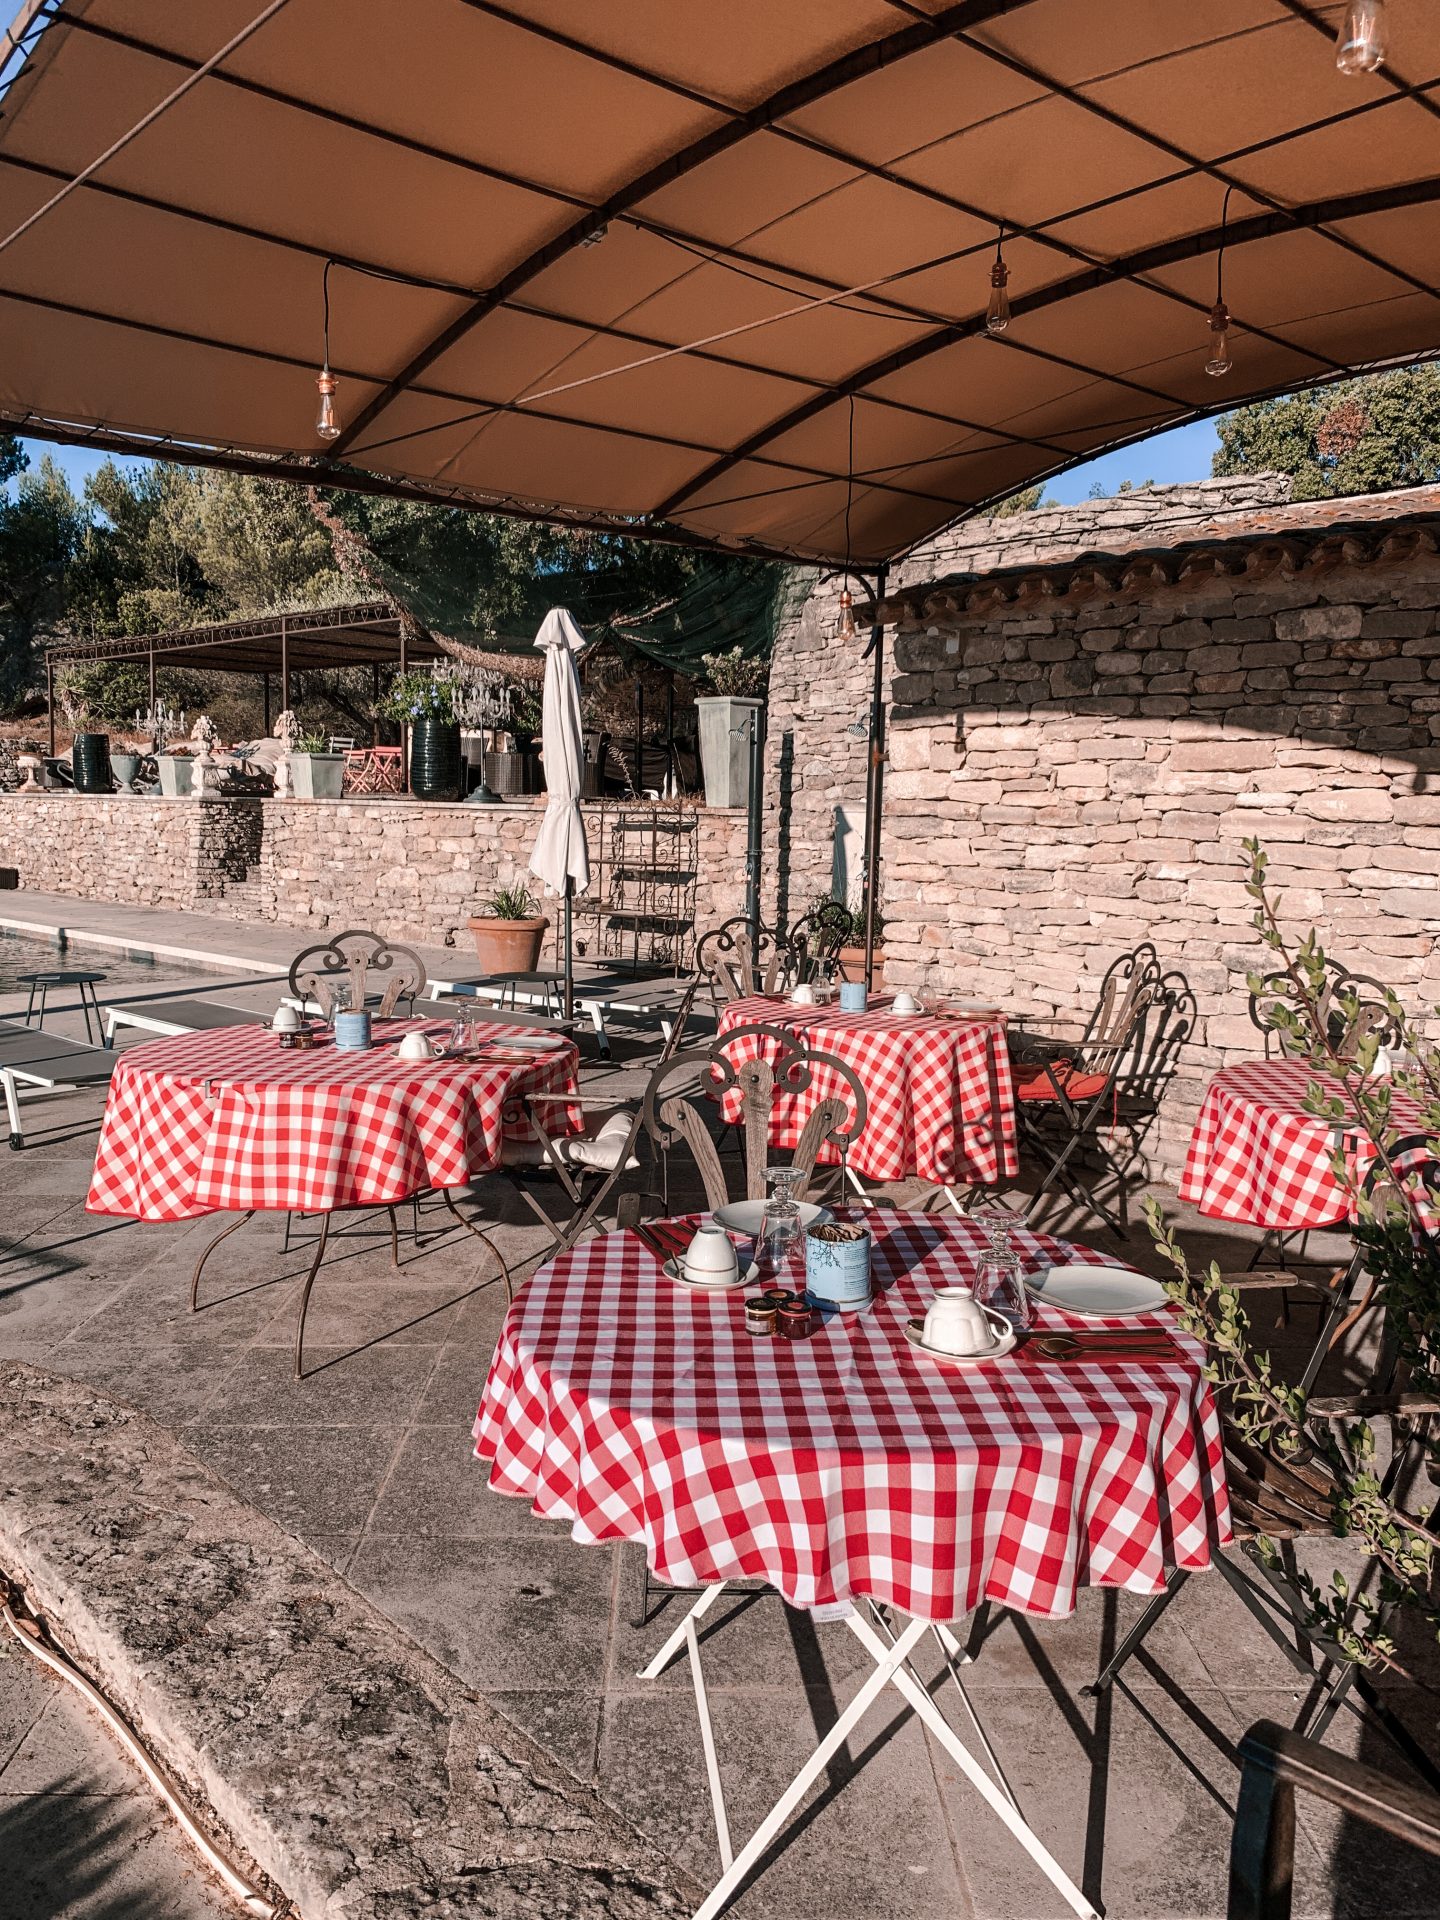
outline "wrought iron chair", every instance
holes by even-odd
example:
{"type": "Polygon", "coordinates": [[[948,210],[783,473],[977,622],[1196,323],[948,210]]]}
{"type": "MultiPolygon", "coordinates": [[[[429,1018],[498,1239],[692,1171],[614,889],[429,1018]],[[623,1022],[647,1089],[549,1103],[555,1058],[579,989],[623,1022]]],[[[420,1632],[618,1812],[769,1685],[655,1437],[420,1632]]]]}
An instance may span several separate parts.
{"type": "Polygon", "coordinates": [[[1240,1742],[1241,1778],[1231,1842],[1227,1920],[1291,1920],[1296,1789],[1307,1792],[1407,1845],[1440,1858],[1440,1799],[1267,1720],[1252,1725],[1240,1742]]]}
{"type": "MultiPolygon", "coordinates": [[[[601,1225],[605,1205],[627,1174],[640,1170],[639,1145],[643,1119],[642,1104],[584,1094],[527,1093],[506,1112],[507,1126],[522,1118],[531,1137],[506,1139],[501,1165],[513,1189],[552,1237],[552,1251],[561,1252],[601,1225]],[[569,1218],[557,1221],[535,1189],[542,1182],[557,1190],[569,1204],[569,1218]],[[578,1112],[583,1118],[579,1128],[561,1126],[578,1112]]],[[[682,1042],[699,984],[698,976],[689,983],[663,1045],[654,1074],[664,1074],[682,1042]]],[[[649,1194],[635,1191],[619,1195],[615,1209],[616,1228],[632,1225],[640,1218],[649,1194]]]]}
{"type": "Polygon", "coordinates": [[[747,916],[735,916],[700,936],[696,944],[696,972],[707,982],[714,1011],[733,1000],[782,991],[792,983],[790,975],[792,960],[791,950],[764,926],[753,932],[747,916]]]}
{"type": "Polygon", "coordinates": [[[791,985],[820,978],[846,978],[840,954],[852,937],[853,921],[849,910],[839,901],[822,901],[799,918],[788,929],[783,944],[788,956],[788,971],[791,985]]]}
{"type": "Polygon", "coordinates": [[[764,1199],[766,1167],[776,1160],[768,1135],[778,1100],[801,1099],[809,1106],[789,1159],[802,1174],[796,1197],[805,1197],[816,1183],[819,1157],[827,1146],[837,1154],[842,1178],[850,1148],[866,1123],[867,1103],[862,1083],[848,1063],[821,1051],[811,1051],[791,1032],[760,1023],[732,1028],[707,1049],[678,1053],[652,1076],[641,1106],[645,1128],[659,1155],[665,1204],[669,1197],[669,1154],[682,1143],[689,1149],[710,1207],[722,1206],[732,1197],[716,1136],[727,1123],[721,1115],[729,1094],[738,1097],[741,1147],[743,1198],[764,1199]],[[732,1056],[737,1047],[749,1041],[759,1042],[754,1056],[737,1063],[732,1056]]]}
{"type": "MultiPolygon", "coordinates": [[[[1336,960],[1327,957],[1318,1010],[1332,1044],[1342,1056],[1352,1053],[1364,1037],[1374,1034],[1382,1046],[1395,1046],[1401,1042],[1401,1022],[1388,1006],[1384,984],[1372,977],[1353,973],[1336,960]]],[[[1263,1037],[1265,1058],[1288,1054],[1288,1036],[1275,1020],[1276,1012],[1294,1004],[1296,986],[1288,973],[1282,970],[1264,976],[1257,991],[1250,994],[1248,1008],[1250,1019],[1263,1037]]]]}
{"type": "Polygon", "coordinates": [[[1069,1041],[1016,1034],[1012,1051],[1019,1145],[1043,1165],[1043,1177],[1025,1206],[1024,1217],[1031,1224],[1060,1192],[1122,1239],[1128,1235],[1127,1176],[1103,1130],[1118,1128],[1126,1107],[1140,1108],[1155,1095],[1156,1062],[1147,1051],[1145,1030],[1153,1012],[1170,1013],[1178,990],[1168,985],[1153,945],[1147,942],[1116,958],[1102,978],[1096,1004],[1077,1040],[1069,1041]],[[1083,1150],[1102,1176],[1107,1171],[1116,1182],[1117,1206],[1114,1212],[1096,1196],[1094,1179],[1084,1184],[1072,1162],[1083,1150]]]}
{"type": "Polygon", "coordinates": [[[348,991],[348,1005],[358,1009],[367,1005],[371,975],[383,977],[385,983],[376,1008],[381,1018],[391,1017],[402,1000],[408,1003],[409,1012],[426,984],[425,966],[419,955],[407,947],[390,945],[382,936],[366,930],[354,929],[337,934],[330,941],[304,949],[290,964],[289,993],[303,1003],[316,1005],[328,1021],[337,1005],[336,989],[343,985],[348,991]]]}

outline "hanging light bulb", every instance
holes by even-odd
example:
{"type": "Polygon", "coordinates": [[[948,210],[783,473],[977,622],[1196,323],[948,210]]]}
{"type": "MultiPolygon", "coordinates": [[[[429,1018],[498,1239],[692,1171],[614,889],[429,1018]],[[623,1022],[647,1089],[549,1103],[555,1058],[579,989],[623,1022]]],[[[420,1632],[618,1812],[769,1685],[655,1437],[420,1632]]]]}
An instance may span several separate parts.
{"type": "Polygon", "coordinates": [[[1010,322],[1011,310],[1007,287],[1009,275],[1001,252],[1003,226],[997,238],[996,257],[991,269],[991,291],[986,317],[986,328],[989,333],[997,336],[1005,332],[1010,322]]]}
{"type": "Polygon", "coordinates": [[[1205,364],[1205,372],[1212,377],[1221,378],[1230,372],[1232,364],[1228,335],[1230,320],[1229,310],[1223,299],[1218,299],[1210,312],[1209,321],[1212,336],[1209,356],[1205,364]]]}
{"type": "Polygon", "coordinates": [[[842,590],[839,597],[840,612],[836,630],[836,637],[843,641],[854,641],[857,637],[857,627],[853,610],[853,597],[847,584],[842,590]]]}
{"type": "Polygon", "coordinates": [[[1382,65],[1387,55],[1383,0],[1351,0],[1343,16],[1336,43],[1336,66],[1341,73],[1349,75],[1374,72],[1382,65]]]}
{"type": "Polygon", "coordinates": [[[341,431],[334,404],[334,397],[338,388],[338,379],[331,371],[327,363],[317,377],[317,386],[320,396],[315,428],[318,438],[332,440],[338,437],[341,431]]]}

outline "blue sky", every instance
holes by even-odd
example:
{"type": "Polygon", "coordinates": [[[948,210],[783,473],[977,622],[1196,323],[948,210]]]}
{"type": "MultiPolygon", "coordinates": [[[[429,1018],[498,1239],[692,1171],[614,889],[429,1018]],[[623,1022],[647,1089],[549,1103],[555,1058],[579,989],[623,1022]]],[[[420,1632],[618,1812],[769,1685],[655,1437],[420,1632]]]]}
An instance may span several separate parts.
{"type": "MultiPolygon", "coordinates": [[[[1164,484],[1209,477],[1212,457],[1218,443],[1215,422],[1206,420],[1165,432],[1142,444],[1101,457],[1047,485],[1046,499],[1064,505],[1086,499],[1098,480],[1107,494],[1117,491],[1121,482],[1127,479],[1137,485],[1149,479],[1164,484]]],[[[85,449],[27,441],[23,443],[34,465],[48,452],[66,474],[76,494],[81,492],[86,476],[102,464],[105,457],[85,449]]],[[[122,466],[138,466],[141,462],[125,459],[122,466]]]]}

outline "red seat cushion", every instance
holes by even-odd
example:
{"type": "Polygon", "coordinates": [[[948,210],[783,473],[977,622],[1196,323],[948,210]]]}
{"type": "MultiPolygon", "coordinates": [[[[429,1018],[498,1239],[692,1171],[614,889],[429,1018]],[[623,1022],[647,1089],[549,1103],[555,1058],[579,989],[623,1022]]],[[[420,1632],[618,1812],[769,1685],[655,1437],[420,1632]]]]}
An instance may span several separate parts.
{"type": "Polygon", "coordinates": [[[1057,1098],[1055,1082],[1059,1083],[1071,1101],[1082,1102],[1100,1093],[1106,1085],[1106,1075],[1099,1073],[1077,1072],[1072,1062],[1055,1062],[1048,1070],[1044,1064],[1019,1065],[1012,1070],[1015,1095],[1020,1100],[1054,1102],[1057,1098]]]}

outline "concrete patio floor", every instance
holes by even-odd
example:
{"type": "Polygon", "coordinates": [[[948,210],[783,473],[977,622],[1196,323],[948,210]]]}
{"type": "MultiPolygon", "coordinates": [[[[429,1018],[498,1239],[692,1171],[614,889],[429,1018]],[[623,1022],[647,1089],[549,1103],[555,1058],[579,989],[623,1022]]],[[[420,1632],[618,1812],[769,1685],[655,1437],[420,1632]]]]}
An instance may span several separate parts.
{"type": "MultiPolygon", "coordinates": [[[[152,1227],[84,1215],[99,1099],[78,1094],[29,1108],[36,1145],[0,1158],[0,1352],[96,1383],[157,1417],[245,1497],[311,1545],[414,1638],[518,1722],[707,1883],[718,1871],[689,1679],[682,1663],[656,1684],[635,1677],[677,1615],[672,1601],[645,1630],[630,1626],[641,1571],[635,1549],[583,1547],[518,1503],[489,1495],[469,1430],[506,1300],[482,1249],[431,1203],[393,1274],[383,1220],[345,1223],[316,1286],[306,1334],[311,1378],[292,1381],[290,1346],[305,1245],[283,1250],[281,1221],[262,1217],[235,1235],[207,1266],[199,1314],[186,1311],[191,1267],[222,1220],[152,1227]]],[[[1080,1693],[1141,1603],[1092,1591],[1070,1621],[999,1620],[965,1680],[1028,1819],[1093,1901],[1126,1920],[1199,1920],[1223,1914],[1238,1736],[1262,1716],[1289,1722],[1301,1703],[1292,1671],[1216,1576],[1193,1578],[1110,1697],[1096,1703],[1080,1693]]],[[[1067,1910],[912,1718],[880,1705],[795,1822],[787,1845],[733,1907],[740,1920],[832,1920],[877,1912],[892,1920],[1046,1920],[1067,1910]]],[[[766,1810],[856,1685],[865,1658],[842,1625],[818,1625],[767,1595],[717,1607],[703,1645],[734,1828],[743,1835],[766,1810]]],[[[1432,1864],[1302,1803],[1295,1908],[1297,1916],[1426,1920],[1440,1909],[1432,1864]]],[[[512,1262],[534,1259],[543,1238],[498,1183],[474,1190],[512,1262]]],[[[1395,1772],[1401,1764],[1380,1736],[1343,1714],[1331,1740],[1395,1772]]],[[[1189,1242],[1236,1265],[1254,1243],[1202,1223],[1189,1242]]],[[[275,987],[238,982],[204,990],[256,1008],[273,1006],[275,987]]],[[[1433,1708],[1399,1696],[1414,1727],[1434,1726],[1433,1708]]],[[[606,1073],[621,1088],[640,1078],[634,1063],[606,1073]]],[[[1148,1265],[1139,1237],[1124,1252],[1148,1265]]]]}

